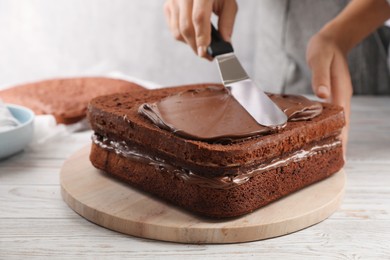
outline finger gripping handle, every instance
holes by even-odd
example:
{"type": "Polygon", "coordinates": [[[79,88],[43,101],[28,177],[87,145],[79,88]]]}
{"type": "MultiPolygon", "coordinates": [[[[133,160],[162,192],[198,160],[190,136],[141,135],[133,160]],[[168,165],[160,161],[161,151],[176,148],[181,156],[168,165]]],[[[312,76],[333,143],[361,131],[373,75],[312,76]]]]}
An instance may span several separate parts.
{"type": "Polygon", "coordinates": [[[232,46],[230,43],[223,40],[220,34],[215,27],[211,24],[211,44],[207,47],[207,52],[210,56],[215,57],[222,54],[230,53],[234,51],[232,46]]]}

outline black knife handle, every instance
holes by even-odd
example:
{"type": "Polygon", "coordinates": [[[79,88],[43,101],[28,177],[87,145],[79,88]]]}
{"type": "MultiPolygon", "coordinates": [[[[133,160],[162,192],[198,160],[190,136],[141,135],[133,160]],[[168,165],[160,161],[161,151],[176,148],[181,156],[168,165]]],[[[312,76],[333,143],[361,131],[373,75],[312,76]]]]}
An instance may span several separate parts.
{"type": "Polygon", "coordinates": [[[211,43],[208,47],[207,49],[207,53],[213,58],[219,55],[227,53],[233,52],[233,48],[231,44],[230,43],[223,40],[220,34],[216,28],[211,23],[211,43]]]}

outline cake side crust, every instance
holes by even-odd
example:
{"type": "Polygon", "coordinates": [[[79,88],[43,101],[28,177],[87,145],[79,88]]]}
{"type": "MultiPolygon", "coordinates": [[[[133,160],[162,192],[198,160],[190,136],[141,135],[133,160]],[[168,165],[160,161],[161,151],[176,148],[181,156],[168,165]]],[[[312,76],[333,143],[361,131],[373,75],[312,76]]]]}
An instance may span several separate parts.
{"type": "Polygon", "coordinates": [[[343,165],[342,148],[337,146],[330,150],[308,157],[303,160],[292,162],[284,166],[257,174],[248,181],[231,189],[216,189],[190,184],[165,172],[159,168],[141,161],[131,160],[121,156],[112,151],[104,149],[96,144],[92,144],[90,159],[94,166],[138,189],[145,191],[173,204],[198,214],[205,216],[219,218],[235,217],[252,212],[257,209],[313,183],[324,179],[340,170],[343,165]]]}

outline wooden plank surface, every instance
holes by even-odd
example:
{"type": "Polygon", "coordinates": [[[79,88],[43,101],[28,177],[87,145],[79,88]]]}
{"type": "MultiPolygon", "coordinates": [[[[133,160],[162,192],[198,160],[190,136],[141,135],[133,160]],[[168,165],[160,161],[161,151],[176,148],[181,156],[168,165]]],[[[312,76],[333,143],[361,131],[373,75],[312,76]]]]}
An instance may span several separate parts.
{"type": "Polygon", "coordinates": [[[0,162],[0,259],[94,259],[101,258],[144,259],[181,259],[185,258],[198,259],[279,259],[283,258],[294,259],[328,259],[390,259],[390,114],[390,98],[357,97],[353,99],[351,129],[347,163],[345,169],[348,177],[345,197],[340,209],[328,219],[314,226],[289,235],[261,241],[237,244],[221,245],[187,245],[136,238],[105,229],[87,221],[72,211],[61,198],[59,182],[59,170],[65,159],[77,150],[90,142],[90,133],[78,133],[62,137],[54,143],[45,144],[38,148],[30,149],[7,160],[0,162]]]}
{"type": "Polygon", "coordinates": [[[237,218],[221,220],[200,217],[166,203],[148,194],[140,192],[117,180],[106,175],[92,165],[89,160],[90,146],[88,145],[75,153],[65,162],[61,169],[60,176],[61,191],[65,202],[76,212],[88,220],[107,228],[138,237],[184,243],[207,243],[212,244],[245,242],[259,240],[288,234],[306,228],[322,221],[327,218],[339,208],[345,189],[345,174],[343,170],[320,182],[314,184],[279,200],[250,214],[237,218]]]}

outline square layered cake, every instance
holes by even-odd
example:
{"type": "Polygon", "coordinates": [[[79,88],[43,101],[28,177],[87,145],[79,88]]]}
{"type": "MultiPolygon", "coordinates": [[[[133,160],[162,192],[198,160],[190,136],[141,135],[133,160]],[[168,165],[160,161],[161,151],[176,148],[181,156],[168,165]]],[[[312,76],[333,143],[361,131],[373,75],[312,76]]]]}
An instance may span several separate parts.
{"type": "Polygon", "coordinates": [[[285,112],[289,119],[286,125],[271,128],[259,125],[232,96],[229,90],[219,85],[211,84],[200,84],[103,96],[93,99],[88,106],[88,116],[91,126],[94,131],[90,160],[95,167],[129,184],[134,188],[147,192],[167,202],[199,215],[218,218],[237,217],[251,212],[274,201],[338,172],[344,163],[341,143],[339,136],[344,125],[344,114],[342,108],[330,104],[311,101],[301,96],[269,94],[276,104],[285,112]]]}

